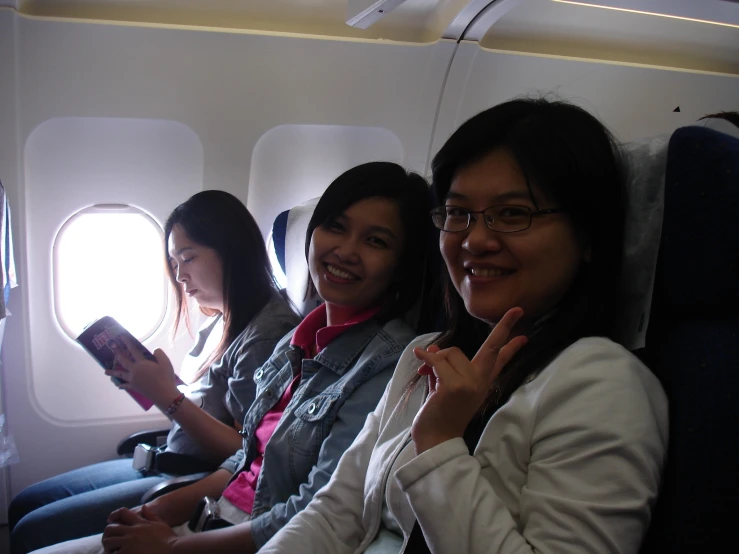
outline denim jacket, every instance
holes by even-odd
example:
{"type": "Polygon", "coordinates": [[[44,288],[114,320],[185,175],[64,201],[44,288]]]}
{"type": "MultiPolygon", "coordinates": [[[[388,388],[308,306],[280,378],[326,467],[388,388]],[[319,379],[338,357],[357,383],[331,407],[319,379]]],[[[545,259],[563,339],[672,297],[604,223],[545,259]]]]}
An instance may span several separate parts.
{"type": "Polygon", "coordinates": [[[296,375],[302,371],[301,381],[265,449],[264,461],[258,478],[251,522],[252,538],[260,548],[297,513],[306,507],[315,493],[328,482],[339,460],[362,428],[368,414],[374,410],[382,395],[403,349],[416,335],[403,320],[395,319],[383,325],[372,319],[352,328],[335,339],[313,359],[303,359],[302,349],[289,345],[294,330],[278,343],[272,356],[254,375],[256,399],[246,414],[242,434],[244,438],[243,448],[220,466],[235,475],[250,466],[256,455],[254,432],[262,418],[279,400],[296,375]]]}
{"type": "MultiPolygon", "coordinates": [[[[236,421],[241,422],[255,397],[255,390],[253,376],[272,352],[285,333],[299,323],[300,319],[293,311],[277,291],[271,291],[269,301],[253,318],[227,349],[220,360],[215,361],[197,383],[191,385],[187,393],[188,398],[212,417],[230,426],[236,421]]],[[[214,467],[223,462],[223,456],[216,456],[198,444],[174,421],[167,440],[167,451],[193,456],[201,460],[211,462],[214,467]]]]}

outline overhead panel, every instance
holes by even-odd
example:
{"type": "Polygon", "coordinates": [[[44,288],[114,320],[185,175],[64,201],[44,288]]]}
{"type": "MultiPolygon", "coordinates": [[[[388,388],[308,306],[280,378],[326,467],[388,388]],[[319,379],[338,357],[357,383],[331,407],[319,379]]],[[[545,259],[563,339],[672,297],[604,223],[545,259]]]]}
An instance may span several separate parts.
{"type": "Polygon", "coordinates": [[[721,25],[739,26],[739,11],[738,0],[702,0],[698,3],[694,0],[552,0],[558,2],[621,11],[661,16],[665,17],[705,22],[721,25]]]}
{"type": "Polygon", "coordinates": [[[88,0],[27,0],[18,8],[22,14],[60,18],[185,26],[231,30],[296,33],[332,37],[390,40],[419,43],[429,43],[437,41],[459,11],[468,4],[468,0],[273,0],[265,1],[221,0],[88,0]]]}
{"type": "MultiPolygon", "coordinates": [[[[667,18],[653,15],[608,9],[597,9],[589,5],[558,2],[550,0],[524,0],[486,29],[482,36],[466,36],[471,40],[479,40],[483,48],[539,55],[552,55],[615,62],[630,63],[697,71],[739,74],[739,28],[685,19],[667,18]]],[[[706,0],[689,4],[713,7],[724,4],[739,12],[739,6],[716,0],[706,0]]],[[[700,16],[704,19],[720,19],[713,16],[713,10],[703,9],[699,11],[681,12],[700,16]]]]}
{"type": "Polygon", "coordinates": [[[460,36],[461,40],[448,70],[429,155],[433,156],[457,127],[476,113],[513,97],[548,95],[573,101],[600,117],[622,140],[633,140],[670,131],[693,122],[707,113],[739,109],[739,29],[731,27],[610,10],[602,10],[547,0],[496,0],[485,5],[475,14],[470,8],[482,6],[483,2],[469,4],[447,30],[448,36],[460,36]],[[611,54],[606,46],[612,43],[611,54]]]}
{"type": "Polygon", "coordinates": [[[491,27],[502,17],[512,9],[526,0],[471,0],[465,8],[461,10],[446,30],[443,36],[447,38],[453,38],[459,40],[479,41],[485,34],[487,30],[491,27]]]}
{"type": "Polygon", "coordinates": [[[350,26],[362,29],[366,29],[387,15],[406,0],[348,0],[347,5],[346,23],[350,26]]]}

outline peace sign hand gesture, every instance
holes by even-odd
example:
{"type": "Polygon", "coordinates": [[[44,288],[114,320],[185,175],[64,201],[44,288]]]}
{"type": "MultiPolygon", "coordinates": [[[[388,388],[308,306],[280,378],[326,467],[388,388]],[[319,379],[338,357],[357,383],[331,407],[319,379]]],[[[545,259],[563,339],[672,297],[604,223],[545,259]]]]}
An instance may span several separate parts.
{"type": "Polygon", "coordinates": [[[415,348],[414,355],[425,364],[417,371],[421,375],[428,375],[429,394],[413,422],[411,432],[417,455],[452,438],[462,437],[467,426],[482,405],[502,369],[527,342],[526,336],[518,336],[509,340],[510,332],[523,315],[523,310],[518,307],[509,310],[494,327],[471,361],[456,347],[440,350],[438,346],[432,345],[426,350],[415,348]]]}

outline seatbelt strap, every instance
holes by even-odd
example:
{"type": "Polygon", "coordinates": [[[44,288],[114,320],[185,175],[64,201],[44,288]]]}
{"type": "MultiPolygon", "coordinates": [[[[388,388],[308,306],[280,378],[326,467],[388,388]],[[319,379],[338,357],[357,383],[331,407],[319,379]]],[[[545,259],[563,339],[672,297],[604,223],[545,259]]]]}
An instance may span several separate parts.
{"type": "Polygon", "coordinates": [[[196,473],[215,471],[218,466],[189,455],[175,453],[166,451],[157,453],[154,460],[153,469],[160,473],[180,475],[186,475],[196,473]]]}

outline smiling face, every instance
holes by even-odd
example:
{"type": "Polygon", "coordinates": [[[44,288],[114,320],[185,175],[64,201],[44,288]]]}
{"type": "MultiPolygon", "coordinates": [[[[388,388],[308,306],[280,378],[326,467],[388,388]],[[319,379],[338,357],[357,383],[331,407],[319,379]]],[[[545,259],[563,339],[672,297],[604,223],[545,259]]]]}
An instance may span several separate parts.
{"type": "Polygon", "coordinates": [[[315,228],[311,238],[308,258],[311,278],[320,296],[326,303],[330,326],[340,324],[353,314],[378,304],[386,294],[394,277],[403,251],[405,238],[398,208],[394,202],[385,198],[369,198],[355,202],[340,215],[315,228]]]}
{"type": "Polygon", "coordinates": [[[174,225],[168,239],[168,250],[172,269],[177,281],[182,285],[185,295],[194,299],[201,307],[213,309],[223,312],[224,307],[223,290],[223,265],[219,255],[214,249],[193,242],[180,225],[174,225]]]}
{"type": "MultiPolygon", "coordinates": [[[[523,308],[526,320],[532,321],[550,311],[563,297],[573,282],[581,263],[587,259],[588,253],[578,238],[573,224],[565,212],[533,217],[531,227],[524,231],[506,234],[489,230],[478,213],[477,222],[471,222],[468,231],[454,233],[440,232],[440,248],[453,284],[465,303],[466,310],[473,316],[490,323],[497,322],[509,308],[518,306],[523,308]]],[[[496,150],[481,159],[459,170],[455,175],[446,200],[446,205],[457,206],[473,211],[481,211],[491,206],[511,204],[528,207],[532,210],[559,207],[539,189],[531,185],[539,206],[534,205],[528,190],[525,178],[512,156],[505,150],[496,150]]]]}

